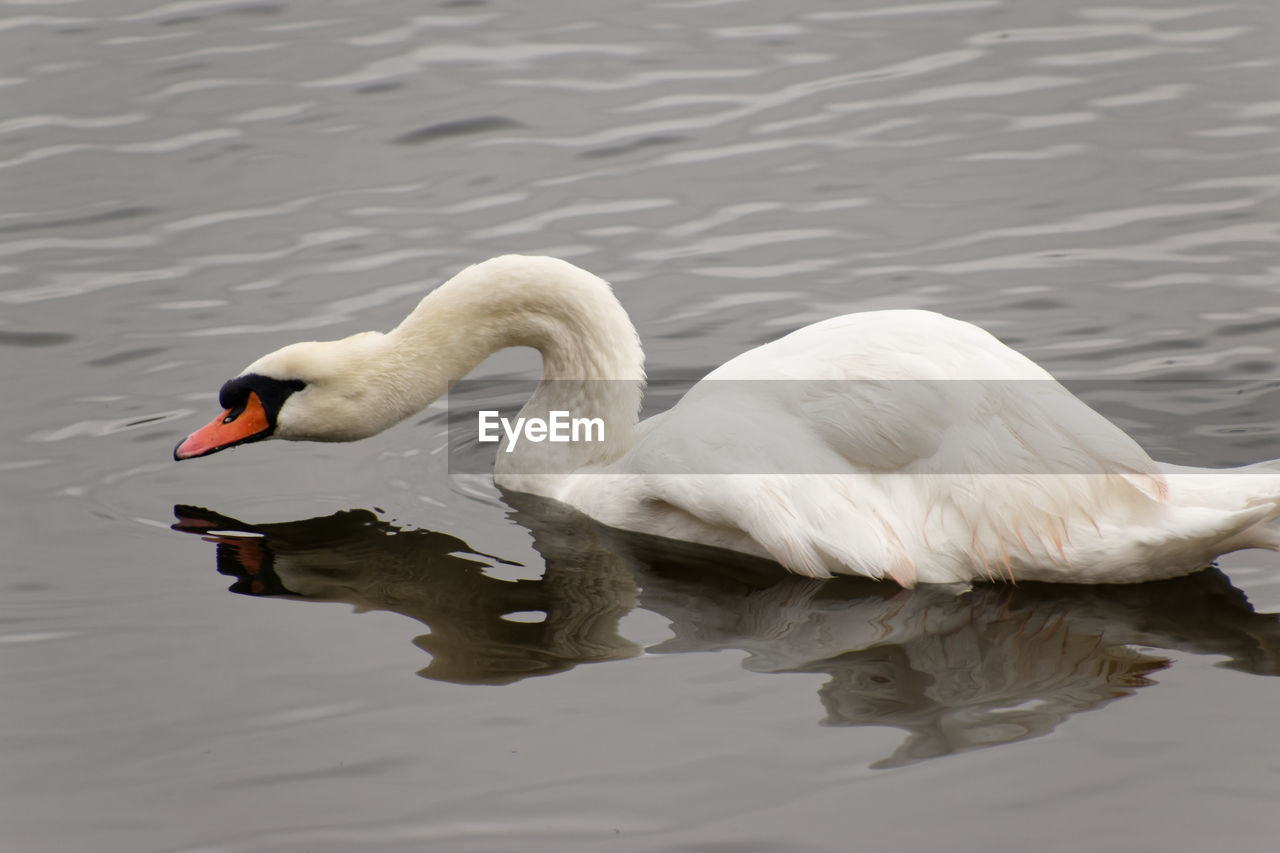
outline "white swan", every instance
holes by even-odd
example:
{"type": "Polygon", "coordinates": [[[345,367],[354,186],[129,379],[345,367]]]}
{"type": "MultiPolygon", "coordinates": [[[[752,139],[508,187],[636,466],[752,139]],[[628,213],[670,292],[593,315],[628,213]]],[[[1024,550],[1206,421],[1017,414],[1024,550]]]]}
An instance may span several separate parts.
{"type": "Polygon", "coordinates": [[[469,267],[428,295],[400,325],[388,333],[366,332],[337,341],[295,343],[259,359],[221,389],[222,414],[175,448],[175,459],[191,458],[259,439],[350,441],[376,434],[427,406],[486,357],[504,347],[530,346],[543,355],[543,380],[520,415],[541,418],[558,409],[606,423],[605,441],[559,444],[523,442],[496,457],[495,480],[504,488],[556,498],[610,526],[770,557],[797,574],[819,577],[842,573],[891,578],[903,585],[996,579],[1080,582],[1132,582],[1189,573],[1229,551],[1253,547],[1280,548],[1280,535],[1265,524],[1280,514],[1280,465],[1214,471],[1155,463],[1133,440],[1058,384],[1044,370],[973,325],[921,310],[883,311],[841,316],[806,327],[730,360],[693,387],[672,410],[639,422],[644,357],[634,328],[605,281],[561,259],[506,255],[469,267]]]}

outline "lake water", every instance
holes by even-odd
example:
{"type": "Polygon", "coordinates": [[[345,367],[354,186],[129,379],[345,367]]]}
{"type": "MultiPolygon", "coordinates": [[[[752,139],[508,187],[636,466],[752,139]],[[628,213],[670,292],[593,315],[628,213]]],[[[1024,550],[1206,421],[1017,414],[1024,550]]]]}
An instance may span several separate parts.
{"type": "MultiPolygon", "coordinates": [[[[259,355],[290,341],[392,327],[426,291],[467,264],[507,251],[558,254],[611,280],[641,333],[654,375],[694,376],[749,347],[834,313],[924,306],[980,323],[1061,376],[1109,387],[1114,416],[1160,458],[1202,464],[1280,457],[1275,383],[1280,312],[1280,6],[1141,0],[1116,4],[1043,0],[546,2],[0,0],[0,535],[3,566],[0,847],[7,851],[772,851],[1273,850],[1279,826],[1280,555],[1249,551],[1188,579],[1126,588],[980,587],[968,593],[778,578],[770,567],[612,534],[445,470],[445,414],[438,408],[360,445],[265,445],[175,466],[173,444],[216,413],[217,387],[259,355]]],[[[537,357],[510,351],[483,366],[483,376],[534,375],[537,357]]]]}

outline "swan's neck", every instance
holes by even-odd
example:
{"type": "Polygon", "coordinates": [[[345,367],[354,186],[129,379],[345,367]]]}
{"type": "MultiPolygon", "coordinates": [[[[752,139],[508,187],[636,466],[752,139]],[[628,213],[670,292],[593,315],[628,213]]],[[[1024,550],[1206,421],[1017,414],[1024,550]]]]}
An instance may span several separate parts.
{"type": "MultiPolygon", "coordinates": [[[[542,354],[544,379],[519,416],[545,418],[552,411],[568,411],[572,417],[600,418],[605,425],[604,441],[555,445],[555,466],[567,472],[591,464],[604,464],[622,455],[634,440],[644,378],[643,355],[635,329],[605,281],[567,262],[547,257],[503,256],[467,268],[428,295],[404,321],[383,339],[394,369],[406,381],[397,383],[399,417],[406,417],[429,404],[491,354],[506,347],[532,347],[542,354]]],[[[514,453],[498,453],[501,466],[512,472],[546,465],[546,459],[533,463],[533,450],[551,451],[549,444],[523,448],[518,442],[514,453]]]]}

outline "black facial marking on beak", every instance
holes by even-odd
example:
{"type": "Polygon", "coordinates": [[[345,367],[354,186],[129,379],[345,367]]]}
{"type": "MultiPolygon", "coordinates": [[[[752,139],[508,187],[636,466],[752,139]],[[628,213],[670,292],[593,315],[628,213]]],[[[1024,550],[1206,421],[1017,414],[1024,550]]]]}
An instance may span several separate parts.
{"type": "Polygon", "coordinates": [[[257,395],[274,429],[281,406],[289,395],[304,388],[307,384],[300,380],[283,380],[251,373],[239,376],[226,382],[219,391],[219,402],[222,407],[233,412],[243,408],[250,392],[257,395]]]}

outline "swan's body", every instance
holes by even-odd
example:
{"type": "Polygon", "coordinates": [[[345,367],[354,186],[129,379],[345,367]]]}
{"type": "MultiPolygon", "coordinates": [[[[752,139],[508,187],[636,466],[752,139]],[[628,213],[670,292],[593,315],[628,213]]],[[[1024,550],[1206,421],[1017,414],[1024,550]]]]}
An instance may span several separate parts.
{"type": "Polygon", "coordinates": [[[556,498],[613,527],[711,545],[769,558],[802,575],[853,574],[891,578],[905,585],[990,579],[1128,582],[1187,574],[1232,549],[1280,546],[1280,537],[1265,524],[1280,514],[1280,468],[1261,465],[1227,471],[1176,467],[1155,462],[1130,438],[1056,383],[1048,373],[976,326],[925,311],[884,311],[833,317],[741,355],[712,372],[669,411],[639,422],[644,359],[634,328],[606,282],[562,260],[507,255],[468,268],[434,291],[391,333],[363,333],[340,341],[293,344],[258,360],[223,388],[224,415],[180,444],[174,456],[185,459],[260,438],[349,441],[375,434],[424,408],[491,353],[509,346],[532,346],[542,353],[545,379],[520,414],[540,418],[557,409],[605,421],[606,441],[518,445],[512,453],[498,452],[494,479],[504,488],[556,498]]]}

